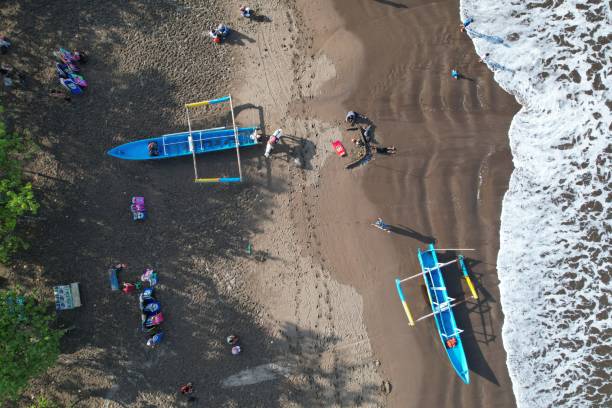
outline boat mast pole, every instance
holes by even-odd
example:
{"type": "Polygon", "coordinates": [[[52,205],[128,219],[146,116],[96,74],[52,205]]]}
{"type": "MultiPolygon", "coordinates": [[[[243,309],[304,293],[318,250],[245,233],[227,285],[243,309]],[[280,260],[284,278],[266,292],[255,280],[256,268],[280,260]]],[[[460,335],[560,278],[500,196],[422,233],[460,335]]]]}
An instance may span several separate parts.
{"type": "Polygon", "coordinates": [[[232,98],[231,94],[229,94],[229,100],[232,119],[236,148],[237,158],[238,162],[239,174],[240,181],[242,182],[242,175],[241,164],[239,148],[239,142],[236,124],[235,123],[235,118],[234,114],[232,98]]]}
{"type": "Polygon", "coordinates": [[[191,150],[192,154],[194,168],[195,178],[196,181],[199,177],[198,178],[197,166],[196,162],[195,149],[193,143],[192,130],[190,122],[189,111],[189,109],[187,105],[185,105],[188,124],[189,133],[188,140],[189,149],[191,150]]]}

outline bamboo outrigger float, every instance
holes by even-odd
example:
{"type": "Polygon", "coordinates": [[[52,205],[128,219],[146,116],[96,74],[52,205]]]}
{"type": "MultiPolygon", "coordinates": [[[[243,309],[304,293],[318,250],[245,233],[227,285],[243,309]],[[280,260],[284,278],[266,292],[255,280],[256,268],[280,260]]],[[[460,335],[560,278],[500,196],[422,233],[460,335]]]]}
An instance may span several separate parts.
{"type": "Polygon", "coordinates": [[[428,249],[423,251],[418,250],[418,257],[422,272],[404,279],[396,278],[396,287],[410,326],[429,317],[434,317],[441,341],[452,365],[458,375],[464,383],[469,384],[469,373],[466,358],[460,334],[464,331],[457,327],[452,308],[463,302],[449,297],[442,273],[442,268],[457,262],[462,273],[467,283],[473,298],[478,299],[477,293],[468,273],[464,258],[460,254],[455,260],[444,263],[439,263],[434,245],[430,244],[428,249]],[[423,276],[426,286],[432,313],[422,316],[415,320],[405,299],[401,284],[418,276],[423,276]]]}

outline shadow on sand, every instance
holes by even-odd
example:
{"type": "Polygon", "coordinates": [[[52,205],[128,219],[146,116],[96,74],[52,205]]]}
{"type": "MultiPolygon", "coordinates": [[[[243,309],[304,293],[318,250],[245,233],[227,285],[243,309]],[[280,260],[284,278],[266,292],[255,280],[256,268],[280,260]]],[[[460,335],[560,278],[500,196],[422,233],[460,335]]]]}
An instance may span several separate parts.
{"type": "MultiPolygon", "coordinates": [[[[479,276],[473,274],[471,266],[476,265],[477,261],[466,258],[466,265],[475,285],[479,298],[478,300],[471,298],[469,288],[463,284],[462,273],[457,263],[447,266],[444,270],[444,278],[449,296],[464,302],[453,308],[457,326],[465,331],[461,335],[469,369],[473,372],[496,385],[500,385],[494,373],[488,364],[482,351],[480,344],[486,345],[497,340],[497,336],[493,334],[495,330],[492,323],[490,304],[496,301],[489,292],[479,284],[479,276]],[[473,318],[474,312],[478,313],[478,320],[481,326],[479,330],[474,328],[471,317],[473,318]]],[[[438,253],[439,262],[448,262],[457,258],[457,254],[453,251],[438,253]]]]}
{"type": "Polygon", "coordinates": [[[395,1],[387,0],[374,0],[377,2],[386,5],[396,8],[408,8],[408,6],[395,1]]]}
{"type": "Polygon", "coordinates": [[[424,235],[408,227],[401,225],[388,225],[391,232],[399,235],[406,236],[419,241],[425,244],[435,244],[436,240],[434,237],[424,235]]]}
{"type": "Polygon", "coordinates": [[[245,34],[238,31],[234,29],[233,28],[229,36],[223,40],[223,42],[232,45],[246,45],[247,41],[249,43],[255,43],[256,41],[254,38],[250,37],[245,34]]]}

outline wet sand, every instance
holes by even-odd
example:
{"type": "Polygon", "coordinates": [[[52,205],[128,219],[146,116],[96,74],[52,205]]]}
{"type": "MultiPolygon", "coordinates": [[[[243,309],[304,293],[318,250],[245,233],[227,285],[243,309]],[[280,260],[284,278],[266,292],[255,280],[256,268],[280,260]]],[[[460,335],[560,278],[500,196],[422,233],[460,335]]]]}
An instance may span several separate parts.
{"type": "MultiPolygon", "coordinates": [[[[379,156],[365,165],[349,171],[343,168],[350,159],[329,158],[321,174],[320,200],[316,201],[319,234],[324,257],[340,281],[354,286],[363,297],[367,331],[375,353],[381,359],[384,375],[394,384],[388,406],[515,406],[501,335],[503,316],[500,306],[496,272],[501,204],[512,168],[507,133],[511,118],[518,109],[516,102],[496,84],[486,66],[479,62],[470,39],[459,31],[459,7],[458,2],[335,0],[333,9],[323,1],[309,2],[306,19],[316,33],[313,54],[323,53],[330,56],[336,66],[337,78],[325,84],[325,95],[309,104],[319,117],[336,122],[350,109],[366,114],[375,124],[375,140],[382,145],[395,145],[399,153],[392,157],[379,156]],[[481,299],[470,300],[455,309],[459,327],[465,330],[463,337],[472,383],[465,386],[452,370],[431,319],[409,327],[394,287],[394,278],[420,273],[416,250],[435,240],[438,248],[472,248],[476,251],[462,251],[469,260],[481,299]],[[386,234],[370,225],[379,216],[393,226],[393,234],[386,234]],[[469,78],[456,81],[449,76],[453,67],[469,78]]],[[[415,316],[426,314],[428,308],[422,289],[422,281],[414,279],[404,287],[415,316]]],[[[451,295],[459,299],[470,292],[461,285],[457,269],[447,268],[446,279],[451,295]]],[[[358,132],[346,130],[341,137],[347,147],[358,132]]]]}

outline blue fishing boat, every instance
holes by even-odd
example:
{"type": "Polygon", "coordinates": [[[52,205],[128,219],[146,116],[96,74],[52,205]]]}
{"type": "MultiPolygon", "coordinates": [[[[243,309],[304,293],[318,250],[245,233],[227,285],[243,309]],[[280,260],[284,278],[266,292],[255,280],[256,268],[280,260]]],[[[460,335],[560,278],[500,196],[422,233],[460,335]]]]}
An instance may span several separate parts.
{"type": "Polygon", "coordinates": [[[479,299],[469,276],[464,258],[460,256],[454,260],[444,263],[439,263],[434,245],[430,244],[427,250],[418,250],[418,257],[422,272],[404,279],[396,278],[396,288],[408,319],[411,326],[424,319],[433,316],[442,344],[455,371],[464,383],[469,384],[469,372],[465,353],[460,334],[464,331],[457,327],[452,308],[462,302],[457,302],[448,294],[441,268],[457,262],[461,272],[467,283],[474,299],[479,299]],[[402,283],[418,276],[423,276],[432,312],[414,321],[401,287],[402,283]]]}
{"type": "MultiPolygon", "coordinates": [[[[232,128],[216,128],[212,129],[191,131],[192,143],[189,139],[190,132],[175,133],[134,141],[115,147],[107,152],[110,156],[127,160],[158,160],[204,153],[236,149],[236,137],[232,128]]],[[[238,142],[240,148],[258,145],[257,127],[236,128],[238,142]]]]}

